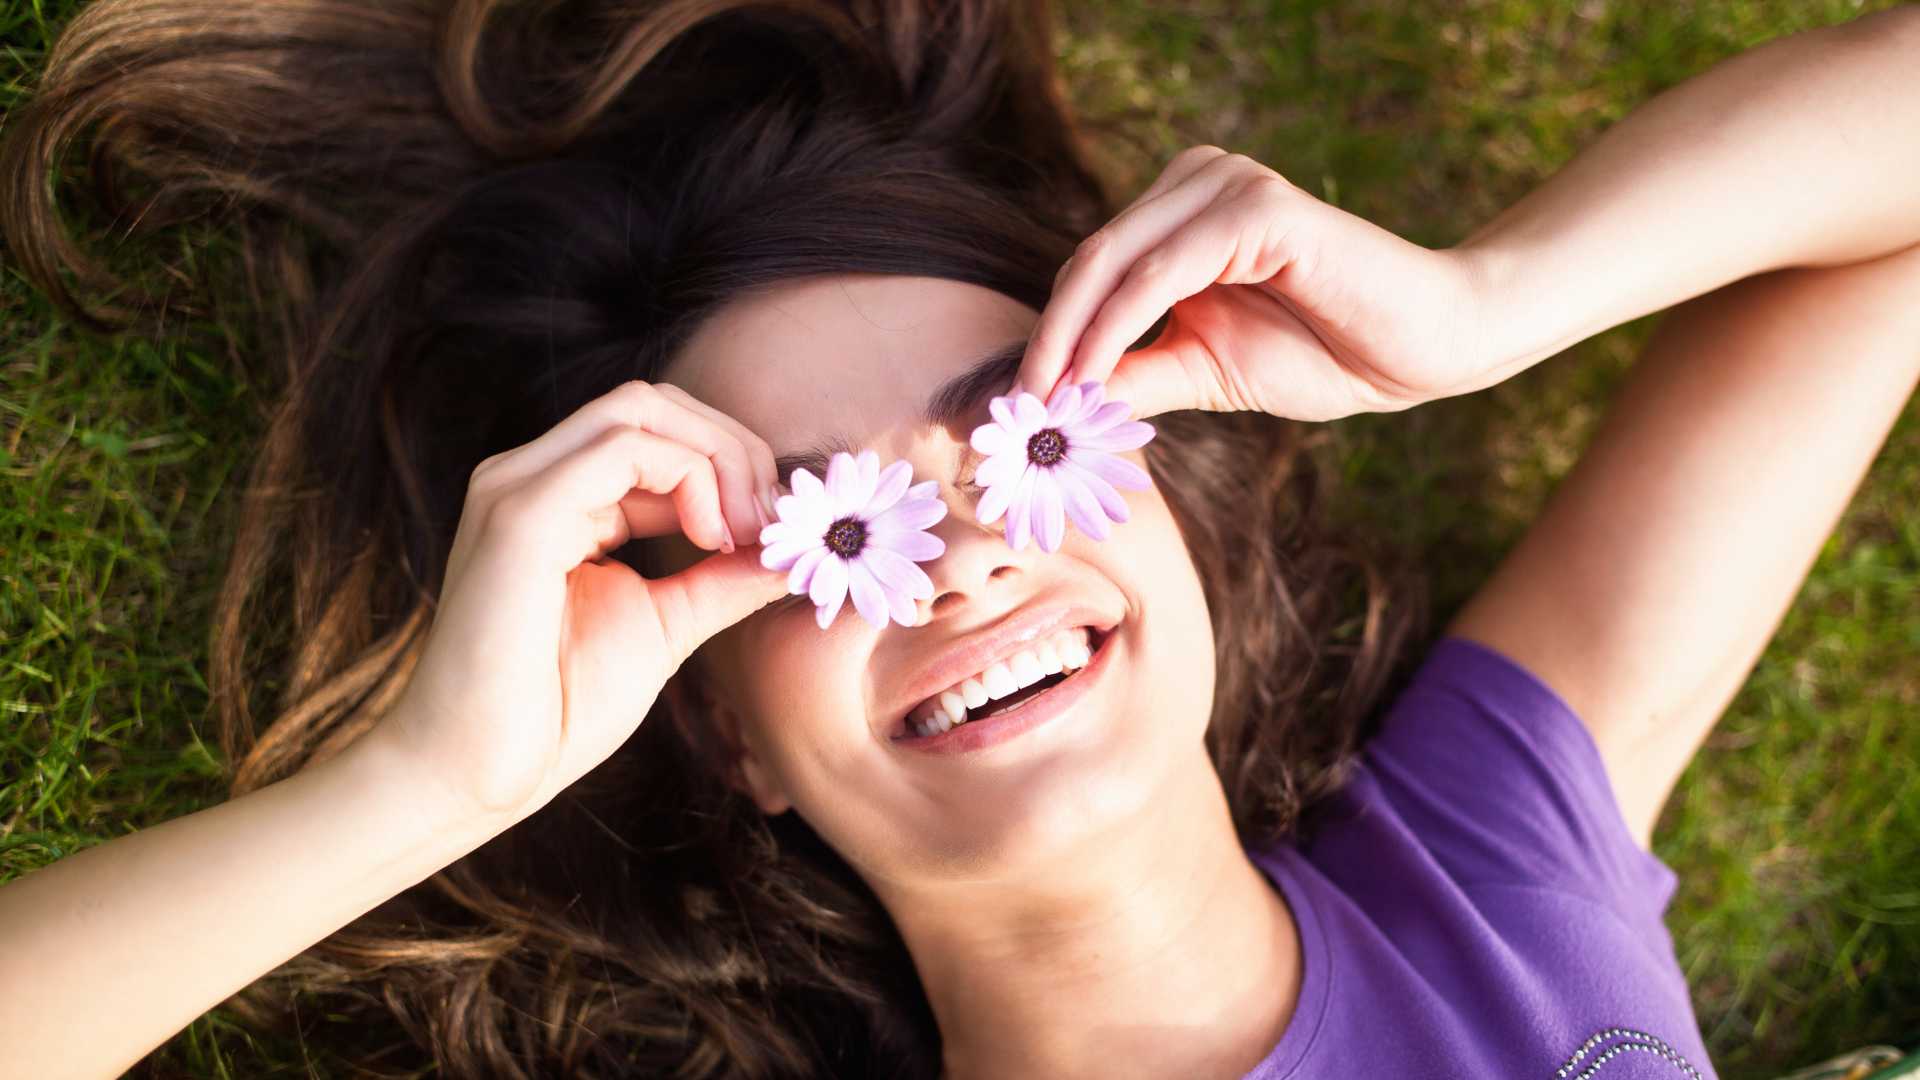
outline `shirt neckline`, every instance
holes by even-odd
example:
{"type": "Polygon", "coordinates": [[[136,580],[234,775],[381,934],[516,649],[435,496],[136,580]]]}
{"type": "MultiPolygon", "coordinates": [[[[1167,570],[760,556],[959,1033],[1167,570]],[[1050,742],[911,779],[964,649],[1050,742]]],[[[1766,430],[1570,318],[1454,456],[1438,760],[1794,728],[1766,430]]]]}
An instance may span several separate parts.
{"type": "Polygon", "coordinates": [[[1303,857],[1291,843],[1282,841],[1262,850],[1249,850],[1248,854],[1271,881],[1290,910],[1297,932],[1302,959],[1301,987],[1293,1014],[1274,1049],[1242,1080],[1285,1080],[1301,1066],[1322,1028],[1331,999],[1331,952],[1320,916],[1308,897],[1309,887],[1301,873],[1303,857]]]}

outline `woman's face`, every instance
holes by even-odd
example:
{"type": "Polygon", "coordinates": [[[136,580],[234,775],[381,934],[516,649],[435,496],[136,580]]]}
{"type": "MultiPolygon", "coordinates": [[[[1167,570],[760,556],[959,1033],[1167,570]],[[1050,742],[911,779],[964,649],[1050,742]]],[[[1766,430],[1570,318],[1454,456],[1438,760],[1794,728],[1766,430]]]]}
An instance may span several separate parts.
{"type": "MultiPolygon", "coordinates": [[[[1000,521],[981,526],[974,517],[980,491],[966,486],[979,459],[967,442],[973,426],[987,421],[987,398],[1008,388],[1038,312],[993,290],[941,278],[838,274],[795,281],[731,304],[705,323],[677,356],[665,378],[755,430],[782,457],[838,444],[911,463],[914,482],[937,480],[949,513],[929,530],[945,542],[945,554],[921,565],[935,585],[932,599],[919,601],[916,624],[876,630],[847,605],[824,632],[804,595],[774,604],[709,641],[697,658],[728,735],[741,749],[742,780],[766,813],[793,809],[875,886],[945,879],[992,880],[1057,858],[1077,846],[1128,836],[1135,819],[1155,813],[1157,792],[1172,790],[1178,771],[1205,766],[1202,738],[1210,712],[1214,675],[1213,641],[1205,600],[1185,544],[1158,490],[1124,492],[1132,515],[1100,543],[1071,528],[1057,552],[1008,548],[1000,521]],[[1096,660],[1067,681],[1087,680],[1071,707],[1004,742],[967,753],[937,754],[900,740],[908,713],[932,694],[928,681],[1011,622],[1054,610],[1068,613],[1063,628],[1095,627],[1096,660]],[[954,423],[928,422],[928,403],[988,355],[1005,357],[954,423]]],[[[1005,656],[1023,647],[1013,642],[991,651],[1005,656]]]]}

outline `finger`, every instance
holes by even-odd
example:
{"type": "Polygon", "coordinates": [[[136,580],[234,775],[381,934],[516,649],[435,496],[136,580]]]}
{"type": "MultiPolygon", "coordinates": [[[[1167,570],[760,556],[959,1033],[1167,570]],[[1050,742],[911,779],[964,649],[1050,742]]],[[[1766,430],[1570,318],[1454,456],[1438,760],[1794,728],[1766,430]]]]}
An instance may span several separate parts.
{"type": "Polygon", "coordinates": [[[1036,324],[1021,365],[1016,385],[1046,400],[1067,371],[1082,330],[1132,263],[1205,208],[1239,170],[1260,167],[1241,155],[1228,154],[1202,161],[1181,179],[1157,195],[1134,204],[1080,243],[1036,324]]]}
{"type": "Polygon", "coordinates": [[[1150,345],[1125,354],[1113,372],[1105,381],[1105,398],[1125,402],[1130,406],[1129,417],[1137,421],[1172,410],[1206,405],[1193,401],[1195,379],[1207,377],[1204,364],[1195,365],[1182,346],[1166,342],[1163,338],[1150,345]]]}
{"type": "Polygon", "coordinates": [[[745,448],[754,472],[756,501],[762,512],[761,526],[771,523],[778,518],[772,505],[778,479],[775,456],[769,444],[750,428],[732,416],[708,404],[675,384],[657,383],[659,389],[732,433],[745,448]]]}
{"type": "Polygon", "coordinates": [[[762,567],[754,550],[710,556],[679,572],[647,582],[672,662],[676,667],[713,635],[787,595],[787,574],[762,567]]]}
{"type": "Polygon", "coordinates": [[[1129,204],[1128,208],[1153,198],[1186,179],[1206,164],[1220,157],[1229,156],[1229,151],[1214,145],[1199,145],[1186,148],[1175,155],[1154,181],[1129,204]]]}
{"type": "Polygon", "coordinates": [[[1138,258],[1100,306],[1082,334],[1067,376],[1068,382],[1105,382],[1129,347],[1178,302],[1215,284],[1265,280],[1279,269],[1267,265],[1270,246],[1266,238],[1280,233],[1286,226],[1274,220],[1281,214],[1266,197],[1221,198],[1159,245],[1138,258]]]}
{"type": "Polygon", "coordinates": [[[713,550],[733,550],[721,506],[712,460],[679,442],[631,426],[621,425],[606,429],[577,451],[499,498],[492,510],[504,528],[535,538],[543,551],[526,553],[532,559],[550,551],[558,570],[565,571],[610,549],[604,545],[639,534],[644,521],[629,521],[626,538],[606,528],[609,508],[627,509],[629,494],[637,490],[671,497],[678,529],[697,545],[713,550]]]}
{"type": "Polygon", "coordinates": [[[489,484],[509,488],[560,461],[614,426],[632,426],[679,442],[710,458],[719,479],[724,514],[735,536],[756,535],[760,526],[755,507],[756,475],[748,451],[729,431],[683,403],[688,397],[674,398],[651,383],[636,380],[625,382],[576,410],[537,438],[500,456],[499,460],[489,465],[489,484]]]}

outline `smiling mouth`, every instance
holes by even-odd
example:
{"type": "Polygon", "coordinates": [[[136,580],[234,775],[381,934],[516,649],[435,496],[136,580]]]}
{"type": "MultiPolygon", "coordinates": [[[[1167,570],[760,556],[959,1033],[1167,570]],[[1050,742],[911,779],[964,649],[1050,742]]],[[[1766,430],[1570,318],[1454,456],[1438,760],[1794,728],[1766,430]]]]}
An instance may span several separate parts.
{"type": "Polygon", "coordinates": [[[971,722],[1011,711],[1066,681],[1085,669],[1115,629],[1083,625],[1056,633],[1023,648],[915,707],[902,721],[893,737],[897,740],[933,738],[971,722]]]}

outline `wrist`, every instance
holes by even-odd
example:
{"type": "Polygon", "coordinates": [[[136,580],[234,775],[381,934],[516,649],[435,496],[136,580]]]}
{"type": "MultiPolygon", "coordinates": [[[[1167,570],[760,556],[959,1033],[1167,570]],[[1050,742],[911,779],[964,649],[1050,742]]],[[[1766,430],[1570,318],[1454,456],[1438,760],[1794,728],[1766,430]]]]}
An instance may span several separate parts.
{"type": "Polygon", "coordinates": [[[1614,324],[1605,309],[1601,275],[1585,274],[1583,280],[1573,281],[1538,247],[1484,231],[1445,251],[1461,264],[1473,301],[1472,308],[1477,326],[1474,349],[1477,364],[1486,374],[1480,385],[1493,385],[1614,324]]]}
{"type": "Polygon", "coordinates": [[[424,766],[406,741],[404,729],[391,712],[340,754],[342,768],[358,774],[363,789],[407,819],[417,831],[459,843],[471,837],[471,848],[500,833],[526,815],[481,809],[452,789],[435,771],[424,766]]]}

